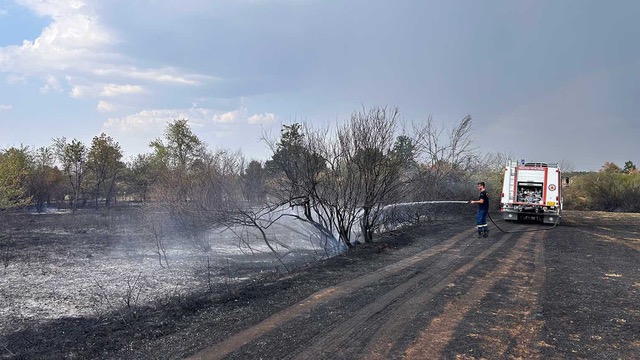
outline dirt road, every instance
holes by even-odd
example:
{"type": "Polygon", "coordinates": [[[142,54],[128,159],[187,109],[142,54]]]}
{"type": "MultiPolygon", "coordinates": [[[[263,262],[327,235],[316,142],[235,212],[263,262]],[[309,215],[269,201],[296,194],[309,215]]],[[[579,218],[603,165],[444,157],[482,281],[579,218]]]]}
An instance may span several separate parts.
{"type": "MultiPolygon", "coordinates": [[[[548,226],[496,223],[508,232],[493,230],[490,239],[478,239],[470,229],[454,232],[421,251],[354,278],[322,289],[261,321],[204,348],[190,358],[197,359],[357,359],[522,358],[640,358],[640,217],[633,215],[575,212],[566,217],[562,225],[552,229],[548,226]]],[[[395,256],[393,246],[380,246],[380,258],[395,256]]]]}
{"type": "MultiPolygon", "coordinates": [[[[628,214],[566,211],[559,227],[495,222],[507,232],[500,232],[493,224],[490,239],[478,239],[473,232],[472,213],[453,220],[438,221],[378,237],[374,244],[360,245],[346,253],[279,276],[275,274],[248,281],[241,287],[172,296],[149,306],[135,308],[135,316],[123,319],[121,311],[93,316],[73,316],[51,319],[34,316],[4,321],[5,332],[0,337],[0,359],[440,359],[640,359],[640,214],[628,214]]],[[[82,232],[49,235],[33,225],[6,227],[12,248],[1,248],[5,266],[3,276],[24,282],[37,274],[48,276],[48,283],[73,278],[71,263],[102,264],[95,259],[108,250],[109,238],[82,232]],[[19,264],[21,258],[34,260],[19,264]]],[[[0,287],[0,294],[18,308],[24,305],[21,295],[33,293],[27,287],[17,292],[0,287]]],[[[69,303],[67,293],[50,292],[52,305],[69,303]]],[[[78,292],[85,291],[91,282],[78,280],[78,292]]],[[[91,272],[90,268],[79,267],[77,271],[91,272]]]]}

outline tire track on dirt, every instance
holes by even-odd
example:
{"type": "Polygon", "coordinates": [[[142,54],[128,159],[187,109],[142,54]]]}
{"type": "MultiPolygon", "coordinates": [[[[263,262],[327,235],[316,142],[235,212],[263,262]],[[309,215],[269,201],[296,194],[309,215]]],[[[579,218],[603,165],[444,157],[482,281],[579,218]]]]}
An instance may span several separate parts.
{"type": "Polygon", "coordinates": [[[635,251],[640,252],[640,238],[622,237],[615,237],[605,234],[598,233],[594,231],[590,231],[576,228],[577,231],[597,237],[602,241],[611,243],[620,244],[629,248],[635,251]]]}
{"type": "Polygon", "coordinates": [[[475,229],[471,229],[462,232],[433,247],[408,258],[389,265],[369,274],[316,292],[298,304],[281,311],[253,326],[232,336],[225,340],[211,347],[205,349],[195,354],[187,359],[220,359],[257,339],[261,336],[308,311],[337,298],[345,296],[357,290],[379,281],[430,257],[445,251],[473,234],[475,229]]]}
{"type": "Polygon", "coordinates": [[[539,299],[540,292],[542,291],[544,284],[546,269],[544,259],[544,243],[542,239],[536,239],[537,242],[534,249],[534,270],[531,281],[527,282],[526,276],[515,278],[514,282],[514,286],[521,290],[516,294],[516,303],[519,300],[527,305],[525,309],[521,311],[523,321],[510,329],[510,333],[512,338],[521,340],[516,342],[513,349],[514,358],[531,359],[537,359],[543,357],[538,349],[538,345],[542,340],[540,338],[544,324],[543,320],[538,319],[542,312],[542,308],[539,299]]]}
{"type": "MultiPolygon", "coordinates": [[[[497,268],[475,283],[469,291],[460,298],[446,304],[440,316],[433,318],[427,328],[423,330],[415,341],[405,352],[404,357],[408,359],[426,359],[431,358],[435,359],[443,357],[443,351],[449,342],[453,339],[455,331],[466,315],[474,308],[478,307],[483,299],[499,281],[509,276],[516,267],[520,259],[526,256],[526,249],[534,238],[541,242],[542,234],[528,233],[522,236],[497,268]]],[[[515,338],[517,348],[530,348],[530,343],[539,336],[537,330],[522,338],[515,338]]],[[[544,264],[538,262],[536,285],[542,287],[544,264]]],[[[536,307],[538,302],[534,299],[529,299],[531,307],[536,307]]],[[[536,354],[528,354],[527,358],[536,356],[536,354]]],[[[533,292],[538,293],[541,288],[537,288],[533,292]]],[[[540,247],[536,247],[536,251],[542,251],[540,247]]],[[[537,254],[535,259],[541,259],[537,254]]]]}
{"type": "MultiPolygon", "coordinates": [[[[440,259],[437,264],[429,265],[430,269],[416,275],[361,309],[346,321],[340,324],[310,345],[301,353],[293,358],[299,359],[326,358],[337,349],[343,349],[348,348],[353,339],[358,339],[363,328],[372,329],[379,329],[368,344],[386,344],[393,345],[397,336],[402,334],[402,327],[406,326],[407,321],[413,318],[419,310],[418,306],[428,301],[454,279],[464,274],[499,248],[509,239],[511,235],[507,235],[478,255],[470,259],[464,265],[460,263],[461,255],[440,259]],[[412,289],[417,294],[410,294],[412,289]]],[[[380,349],[363,352],[370,353],[370,358],[375,359],[385,359],[387,351],[380,349]],[[371,355],[379,353],[380,357],[371,355]]],[[[472,235],[468,243],[476,242],[476,238],[472,235]]]]}
{"type": "Polygon", "coordinates": [[[386,359],[390,357],[389,353],[397,342],[403,335],[406,324],[416,317],[422,310],[434,297],[450,284],[470,271],[477,265],[503,246],[507,240],[511,238],[513,234],[506,234],[498,241],[467,263],[458,268],[440,281],[432,287],[423,290],[418,294],[409,298],[398,308],[391,314],[389,314],[387,323],[378,330],[369,341],[366,351],[366,359],[386,359]]]}

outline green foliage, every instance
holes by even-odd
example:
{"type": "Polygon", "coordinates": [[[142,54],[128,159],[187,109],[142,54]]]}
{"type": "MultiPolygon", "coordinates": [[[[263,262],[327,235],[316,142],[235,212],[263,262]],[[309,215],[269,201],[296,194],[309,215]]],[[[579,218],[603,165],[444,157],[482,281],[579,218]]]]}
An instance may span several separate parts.
{"type": "Polygon", "coordinates": [[[572,176],[570,186],[566,188],[564,194],[565,205],[566,209],[613,211],[636,212],[640,211],[640,174],[632,169],[636,168],[630,161],[625,164],[624,170],[612,162],[605,163],[599,172],[586,173],[576,174],[572,176]]]}
{"type": "Polygon", "coordinates": [[[35,205],[38,212],[44,211],[45,203],[53,201],[62,201],[64,196],[64,176],[60,170],[54,166],[54,160],[55,156],[51,147],[41,147],[32,152],[32,156],[33,162],[28,177],[28,185],[29,193],[32,197],[33,204],[35,205]]]}
{"type": "MultiPolygon", "coordinates": [[[[305,143],[306,139],[300,124],[295,123],[290,125],[283,125],[281,132],[281,139],[276,145],[272,158],[265,163],[265,169],[267,173],[277,184],[278,197],[282,201],[286,201],[292,204],[304,204],[308,207],[310,195],[316,190],[318,182],[319,176],[326,168],[326,166],[324,158],[310,149],[305,143]]],[[[305,213],[309,214],[308,209],[305,213]]]]}
{"type": "Polygon", "coordinates": [[[87,148],[81,141],[74,139],[68,144],[65,137],[53,139],[54,145],[55,153],[59,162],[62,164],[62,171],[69,181],[73,193],[71,197],[72,210],[76,211],[80,199],[86,173],[87,152],[87,148]]]}
{"type": "Polygon", "coordinates": [[[150,144],[154,154],[158,160],[166,164],[169,168],[181,171],[186,171],[196,163],[201,160],[206,152],[206,147],[202,141],[192,132],[187,119],[181,119],[170,122],[164,132],[165,142],[160,139],[153,140],[150,144]]]}
{"type": "Polygon", "coordinates": [[[635,164],[631,161],[626,161],[623,169],[622,170],[623,173],[627,174],[638,173],[638,170],[635,164]]]}
{"type": "Polygon", "coordinates": [[[102,195],[106,200],[106,206],[110,205],[110,201],[115,194],[115,188],[118,177],[125,165],[121,162],[122,154],[119,143],[115,142],[112,138],[103,133],[93,138],[91,147],[89,150],[87,158],[87,166],[92,176],[92,181],[89,185],[93,190],[96,207],[98,206],[99,200],[102,195]]]}
{"type": "Polygon", "coordinates": [[[396,138],[394,145],[393,144],[392,156],[399,161],[402,167],[406,169],[410,167],[415,166],[415,159],[417,151],[416,146],[413,140],[409,137],[405,135],[401,135],[396,138]]]}
{"type": "Polygon", "coordinates": [[[124,190],[127,196],[139,201],[146,202],[149,198],[150,192],[153,186],[157,184],[165,167],[161,160],[157,157],[151,154],[139,154],[134,157],[127,165],[124,176],[125,181],[124,190]]]}
{"type": "Polygon", "coordinates": [[[265,171],[260,162],[253,160],[249,164],[244,173],[244,188],[245,196],[250,202],[257,203],[264,201],[266,195],[265,182],[265,171]]]}
{"type": "Polygon", "coordinates": [[[29,173],[30,165],[32,161],[28,148],[24,147],[17,148],[12,147],[0,152],[0,209],[15,208],[27,205],[32,199],[27,195],[26,180],[29,173]]]}

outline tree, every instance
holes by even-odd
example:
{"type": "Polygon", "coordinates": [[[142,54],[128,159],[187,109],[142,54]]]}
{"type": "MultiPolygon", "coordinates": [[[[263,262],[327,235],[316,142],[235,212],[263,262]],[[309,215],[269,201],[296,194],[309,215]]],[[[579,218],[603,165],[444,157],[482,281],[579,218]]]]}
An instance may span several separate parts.
{"type": "Polygon", "coordinates": [[[29,173],[28,180],[29,194],[32,196],[33,202],[38,212],[43,212],[46,203],[49,203],[52,199],[59,200],[63,200],[63,191],[64,175],[54,164],[55,155],[53,151],[50,147],[42,147],[33,151],[31,156],[32,160],[31,169],[29,173]]]}
{"type": "Polygon", "coordinates": [[[161,178],[162,174],[166,169],[162,161],[152,154],[139,154],[126,164],[125,174],[126,182],[125,180],[127,195],[132,196],[139,201],[146,202],[149,198],[150,193],[153,187],[158,184],[161,178]]]}
{"type": "Polygon", "coordinates": [[[612,162],[605,162],[605,163],[599,171],[603,173],[621,173],[622,171],[622,169],[616,164],[612,162]]]}
{"type": "Polygon", "coordinates": [[[406,135],[401,135],[397,137],[393,146],[392,154],[397,160],[401,162],[403,168],[407,169],[415,166],[416,148],[413,139],[406,135]]]}
{"type": "Polygon", "coordinates": [[[153,163],[162,169],[161,174],[161,180],[157,185],[164,188],[163,193],[166,195],[171,194],[176,198],[172,200],[187,202],[191,199],[188,197],[189,187],[189,183],[195,174],[203,169],[203,165],[206,160],[206,146],[191,130],[186,119],[172,121],[168,124],[164,132],[165,139],[155,139],[150,144],[154,158],[153,163]]]}
{"type": "Polygon", "coordinates": [[[316,143],[307,137],[300,124],[295,123],[291,125],[283,125],[281,132],[281,138],[278,143],[268,143],[273,152],[272,159],[265,162],[265,169],[274,181],[274,197],[281,204],[288,204],[293,207],[298,206],[302,207],[306,218],[310,221],[314,221],[312,213],[312,208],[317,197],[315,195],[321,172],[326,168],[325,160],[314,147],[316,143]]]}
{"type": "Polygon", "coordinates": [[[344,163],[339,169],[344,171],[340,176],[351,182],[346,188],[353,193],[348,197],[354,201],[342,209],[342,214],[338,218],[346,221],[339,221],[339,229],[346,234],[354,220],[359,219],[364,242],[369,242],[373,241],[373,233],[379,225],[379,219],[383,206],[395,201],[400,182],[399,172],[404,163],[402,157],[393,157],[394,139],[398,125],[399,113],[398,108],[372,107],[352,114],[350,121],[338,131],[338,138],[344,163]],[[350,208],[355,204],[357,208],[350,208]]]}
{"type": "Polygon", "coordinates": [[[73,211],[77,210],[84,179],[86,172],[87,150],[86,146],[81,141],[74,139],[68,144],[65,137],[53,139],[56,156],[62,165],[62,171],[67,177],[73,192],[71,200],[72,209],[73,211]]]}
{"type": "Polygon", "coordinates": [[[153,140],[150,144],[155,154],[159,159],[166,160],[168,166],[173,169],[180,171],[186,171],[199,160],[201,160],[206,151],[205,144],[191,131],[186,118],[179,120],[175,120],[167,125],[164,134],[166,142],[164,142],[160,139],[153,140]]]}
{"type": "Polygon", "coordinates": [[[19,148],[12,147],[0,152],[0,209],[14,208],[28,205],[32,199],[27,195],[26,180],[30,170],[31,159],[28,148],[22,146],[19,148]]]}
{"type": "Polygon", "coordinates": [[[253,203],[260,203],[265,200],[266,191],[265,186],[265,177],[264,170],[261,163],[253,159],[249,164],[244,172],[244,192],[247,199],[248,200],[253,203]]]}
{"type": "Polygon", "coordinates": [[[628,174],[633,174],[638,173],[638,170],[636,166],[633,162],[629,160],[630,161],[626,161],[623,169],[622,170],[623,173],[628,174]]]}
{"type": "Polygon", "coordinates": [[[417,175],[412,180],[412,189],[406,192],[416,195],[411,201],[438,200],[452,198],[468,186],[467,174],[477,169],[477,165],[483,160],[477,155],[471,138],[472,120],[471,116],[465,116],[459,123],[455,124],[448,134],[447,138],[443,139],[446,128],[438,128],[430,116],[425,124],[414,124],[414,131],[416,138],[416,145],[417,157],[422,164],[417,175]]]}
{"type": "Polygon", "coordinates": [[[119,143],[115,142],[112,138],[103,133],[93,138],[91,147],[89,150],[87,160],[87,167],[93,175],[93,189],[95,200],[95,206],[98,208],[100,196],[104,195],[105,199],[105,206],[110,206],[110,201],[114,194],[115,185],[118,177],[123,167],[121,160],[122,154],[119,143]]]}

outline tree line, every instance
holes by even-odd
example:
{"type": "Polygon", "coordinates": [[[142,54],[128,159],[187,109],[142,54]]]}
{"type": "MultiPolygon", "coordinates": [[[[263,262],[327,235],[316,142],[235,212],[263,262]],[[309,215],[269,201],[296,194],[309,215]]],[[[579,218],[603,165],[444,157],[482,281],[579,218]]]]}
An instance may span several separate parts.
{"type": "Polygon", "coordinates": [[[283,125],[279,138],[262,138],[272,154],[267,161],[247,160],[239,151],[211,150],[191,129],[187,119],[175,120],[167,124],[162,137],[152,140],[149,145],[150,151],[124,162],[119,143],[106,134],[97,135],[88,146],[76,139],[55,138],[50,146],[34,149],[22,146],[0,150],[0,209],[32,207],[41,212],[48,206],[63,207],[71,209],[108,207],[120,201],[136,201],[163,212],[173,219],[181,219],[184,230],[214,223],[252,223],[266,226],[268,214],[275,208],[286,206],[300,210],[299,217],[329,232],[337,232],[344,244],[349,244],[353,228],[361,228],[365,241],[370,241],[374,231],[379,227],[384,206],[398,202],[418,201],[456,196],[462,192],[467,199],[470,175],[482,167],[482,159],[477,155],[471,139],[472,120],[468,115],[449,130],[435,126],[431,118],[424,122],[407,125],[401,122],[398,108],[374,107],[355,111],[345,123],[336,127],[315,128],[299,123],[283,125]]]}
{"type": "MultiPolygon", "coordinates": [[[[283,125],[278,138],[262,137],[272,156],[266,161],[248,160],[238,151],[210,149],[191,129],[187,119],[175,120],[167,124],[162,137],[150,141],[149,152],[124,161],[119,143],[106,134],[97,135],[88,146],[76,139],[55,138],[50,146],[34,149],[22,146],[0,150],[0,209],[32,207],[41,212],[48,206],[63,207],[71,209],[109,207],[121,201],[135,201],[145,206],[148,225],[161,251],[163,234],[178,230],[206,250],[209,245],[203,234],[214,225],[248,225],[261,229],[267,243],[265,230],[276,220],[273,210],[285,207],[296,210],[286,215],[308,222],[327,233],[336,234],[346,246],[351,246],[353,230],[358,230],[366,243],[390,219],[389,205],[400,203],[417,203],[433,200],[465,200],[476,196],[473,185],[475,181],[487,181],[495,199],[499,199],[505,155],[483,154],[473,146],[471,116],[465,117],[448,129],[436,126],[432,119],[408,124],[401,121],[399,110],[393,107],[363,107],[342,124],[332,127],[314,128],[307,124],[295,123],[283,125]]],[[[608,163],[599,173],[574,174],[565,194],[566,207],[599,210],[638,211],[638,175],[634,163],[628,162],[623,169],[608,163]]],[[[407,207],[399,216],[405,221],[419,221],[426,210],[420,207],[407,207]]]]}
{"type": "Polygon", "coordinates": [[[621,167],[612,162],[606,162],[598,172],[578,172],[570,173],[570,182],[565,191],[565,205],[568,209],[633,212],[640,212],[640,174],[635,164],[629,160],[621,167]]]}

